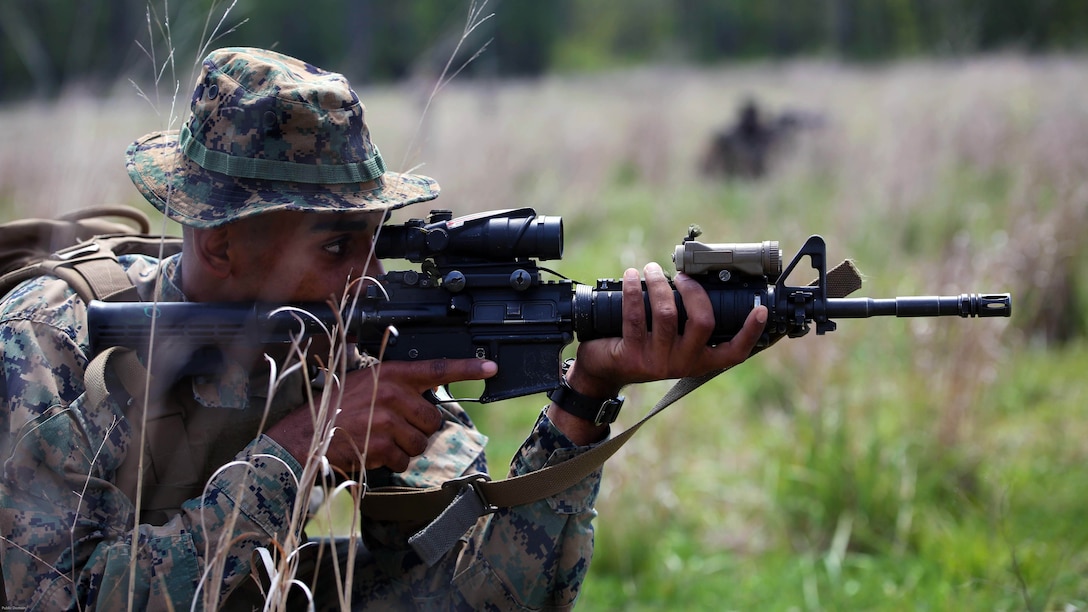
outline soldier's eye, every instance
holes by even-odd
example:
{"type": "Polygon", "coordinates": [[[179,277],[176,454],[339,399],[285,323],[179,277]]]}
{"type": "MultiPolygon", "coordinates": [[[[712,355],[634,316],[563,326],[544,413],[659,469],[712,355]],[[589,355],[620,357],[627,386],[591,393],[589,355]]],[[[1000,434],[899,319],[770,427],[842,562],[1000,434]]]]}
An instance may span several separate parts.
{"type": "Polygon", "coordinates": [[[349,238],[345,236],[337,239],[324,245],[324,250],[332,256],[341,257],[345,256],[348,252],[349,242],[349,238]]]}

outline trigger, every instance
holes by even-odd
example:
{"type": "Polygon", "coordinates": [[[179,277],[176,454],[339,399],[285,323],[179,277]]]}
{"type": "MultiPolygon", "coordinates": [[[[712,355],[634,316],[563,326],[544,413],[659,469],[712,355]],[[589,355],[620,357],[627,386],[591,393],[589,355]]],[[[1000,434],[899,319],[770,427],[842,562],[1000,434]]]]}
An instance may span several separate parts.
{"type": "Polygon", "coordinates": [[[454,401],[448,390],[445,386],[440,386],[428,390],[423,393],[423,396],[426,400],[435,405],[446,402],[454,401]]]}

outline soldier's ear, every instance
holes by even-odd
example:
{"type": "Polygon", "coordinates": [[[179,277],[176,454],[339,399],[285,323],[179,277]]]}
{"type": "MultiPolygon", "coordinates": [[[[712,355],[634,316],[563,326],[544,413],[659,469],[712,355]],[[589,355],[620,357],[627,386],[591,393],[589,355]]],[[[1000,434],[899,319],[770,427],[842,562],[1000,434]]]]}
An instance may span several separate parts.
{"type": "Polygon", "coordinates": [[[229,276],[231,271],[230,250],[230,233],[226,225],[212,228],[200,229],[193,229],[192,233],[194,252],[199,265],[208,273],[216,278],[223,279],[229,276]]]}

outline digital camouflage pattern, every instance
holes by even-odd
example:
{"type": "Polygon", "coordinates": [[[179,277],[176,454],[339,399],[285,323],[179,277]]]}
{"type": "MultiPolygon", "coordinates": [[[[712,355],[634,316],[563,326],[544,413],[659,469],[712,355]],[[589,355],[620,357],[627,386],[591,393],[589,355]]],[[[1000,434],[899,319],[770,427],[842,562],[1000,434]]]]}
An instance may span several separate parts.
{"type": "MultiPolygon", "coordinates": [[[[0,303],[0,399],[0,450],[4,459],[0,491],[0,555],[9,605],[41,609],[127,609],[130,589],[137,609],[187,609],[221,542],[230,542],[221,578],[209,577],[208,587],[226,595],[248,579],[253,551],[287,535],[301,467],[285,450],[256,430],[225,432],[207,444],[222,456],[245,463],[216,473],[206,486],[161,524],[139,524],[136,560],[131,559],[135,508],[114,482],[118,468],[132,448],[133,426],[125,417],[123,401],[111,399],[92,411],[87,404],[82,375],[89,361],[85,305],[61,281],[46,277],[25,282],[0,303]],[[135,583],[129,584],[130,567],[135,564],[135,583]]],[[[427,568],[406,543],[412,529],[392,523],[368,523],[362,526],[367,549],[354,569],[353,605],[442,609],[568,608],[573,606],[592,554],[594,505],[600,482],[600,472],[553,498],[483,517],[437,565],[427,568]]],[[[487,470],[483,447],[486,440],[457,405],[445,406],[446,426],[432,438],[431,446],[401,475],[378,470],[366,476],[372,485],[429,486],[459,475],[487,470]]],[[[573,446],[543,415],[511,463],[510,475],[520,475],[566,459],[587,449],[573,446]]],[[[178,287],[178,257],[157,264],[144,256],[121,258],[142,299],[153,299],[157,279],[161,279],[159,300],[185,300],[178,287]]],[[[223,380],[196,379],[188,389],[202,404],[237,403],[237,398],[257,398],[262,384],[224,374],[223,380]]],[[[330,572],[322,572],[325,581],[315,592],[333,610],[330,572]]],[[[203,477],[223,463],[210,460],[203,477]]],[[[251,406],[218,407],[231,413],[251,406]]]]}
{"type": "MultiPolygon", "coordinates": [[[[4,465],[0,488],[0,555],[9,605],[48,610],[82,608],[127,609],[134,519],[134,505],[112,482],[132,443],[132,425],[124,417],[124,402],[110,400],[95,410],[85,410],[83,372],[89,360],[85,304],[60,280],[43,277],[17,286],[0,307],[0,392],[5,408],[0,413],[4,465]]],[[[253,436],[250,446],[233,450],[253,467],[227,469],[210,482],[203,497],[190,500],[166,525],[139,525],[134,598],[137,609],[188,609],[204,566],[206,551],[215,549],[223,532],[261,534],[236,540],[224,560],[228,570],[221,588],[225,591],[238,583],[247,572],[252,549],[285,532],[300,466],[268,438],[253,436]],[[242,512],[230,530],[234,508],[242,512]]],[[[144,300],[151,297],[158,269],[149,259],[125,258],[129,273],[144,300]]],[[[166,278],[161,299],[182,298],[175,285],[166,278]]]]}
{"type": "Polygon", "coordinates": [[[179,130],[157,132],[144,136],[129,147],[125,164],[132,180],[145,198],[177,222],[196,227],[210,227],[269,210],[335,211],[368,209],[383,210],[434,199],[441,188],[429,177],[387,171],[364,119],[365,107],[343,76],[275,52],[250,48],[226,48],[211,52],[204,61],[192,98],[190,120],[179,130]]]}

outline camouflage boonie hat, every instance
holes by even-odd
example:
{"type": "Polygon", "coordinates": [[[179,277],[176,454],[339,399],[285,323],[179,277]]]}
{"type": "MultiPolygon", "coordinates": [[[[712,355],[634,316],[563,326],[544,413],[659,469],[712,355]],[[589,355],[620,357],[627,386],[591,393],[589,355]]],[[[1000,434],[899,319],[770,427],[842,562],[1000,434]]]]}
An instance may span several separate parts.
{"type": "Polygon", "coordinates": [[[252,215],[277,210],[325,211],[386,210],[436,198],[441,188],[429,177],[388,172],[364,120],[364,107],[344,76],[275,52],[250,48],[225,48],[211,52],[203,62],[202,73],[193,93],[190,120],[179,130],[153,132],[132,143],[126,153],[126,167],[133,182],[145,198],[172,219],[190,227],[213,227],[252,215]]]}

